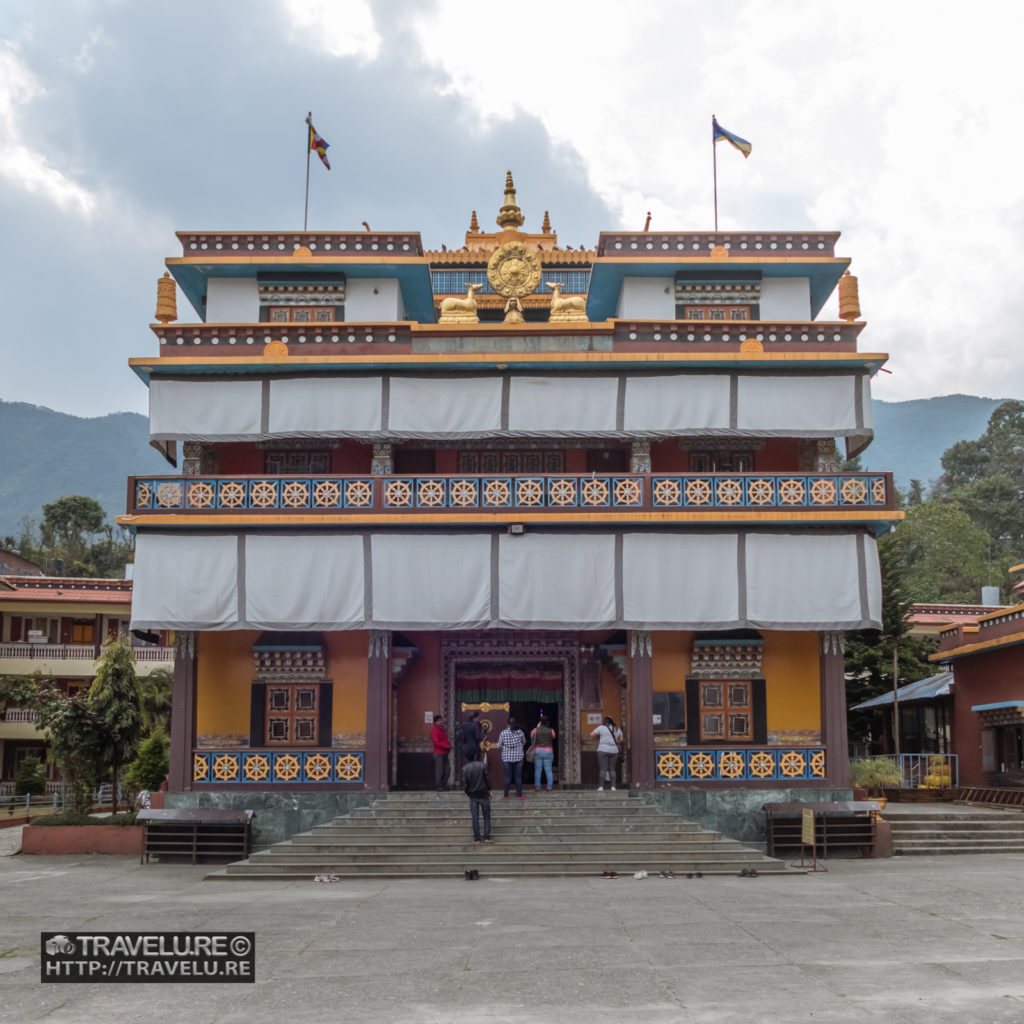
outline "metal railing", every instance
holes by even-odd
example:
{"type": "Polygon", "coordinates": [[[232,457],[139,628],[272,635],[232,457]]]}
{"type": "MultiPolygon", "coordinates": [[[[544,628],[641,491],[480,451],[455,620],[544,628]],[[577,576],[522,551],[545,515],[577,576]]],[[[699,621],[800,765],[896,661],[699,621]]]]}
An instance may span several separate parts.
{"type": "Polygon", "coordinates": [[[0,658],[48,660],[77,660],[94,661],[96,657],[95,645],[91,644],[56,644],[22,643],[0,643],[0,658]]]}
{"type": "Polygon", "coordinates": [[[46,808],[54,813],[58,813],[60,806],[60,795],[57,791],[50,795],[0,795],[0,822],[5,817],[21,816],[30,817],[33,809],[46,808]]]}
{"type": "MultiPolygon", "coordinates": [[[[53,660],[95,661],[97,657],[95,645],[63,644],[45,644],[17,642],[0,644],[0,659],[53,660]]],[[[174,650],[170,647],[148,646],[132,646],[133,654],[137,662],[149,662],[170,661],[174,660],[174,650]]]]}
{"type": "Polygon", "coordinates": [[[4,723],[11,724],[21,723],[32,724],[37,721],[37,714],[34,710],[22,708],[9,708],[4,711],[0,717],[4,723]]]}
{"type": "Polygon", "coordinates": [[[895,781],[881,785],[904,789],[946,789],[959,787],[958,754],[908,753],[896,755],[884,755],[863,759],[876,762],[889,762],[892,767],[891,777],[895,781]]]}

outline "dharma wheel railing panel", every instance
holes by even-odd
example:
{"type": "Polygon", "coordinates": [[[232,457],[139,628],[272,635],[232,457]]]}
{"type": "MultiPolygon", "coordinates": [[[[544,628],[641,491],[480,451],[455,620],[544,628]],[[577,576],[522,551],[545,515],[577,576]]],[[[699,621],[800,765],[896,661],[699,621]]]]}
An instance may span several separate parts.
{"type": "Polygon", "coordinates": [[[703,746],[668,750],[655,749],[655,780],[659,783],[741,782],[823,780],[826,776],[825,750],[821,747],[804,747],[794,748],[737,746],[712,748],[703,746]]]}
{"type": "Polygon", "coordinates": [[[282,749],[237,750],[195,749],[193,753],[193,783],[197,785],[282,785],[363,783],[365,755],[363,751],[282,749]]]}
{"type": "Polygon", "coordinates": [[[700,474],[686,473],[592,474],[473,474],[386,476],[329,476],[211,475],[180,477],[132,477],[129,481],[129,514],[137,516],[168,513],[223,514],[269,513],[358,515],[370,512],[400,516],[446,511],[457,521],[459,513],[564,513],[568,519],[582,511],[674,513],[709,512],[894,510],[892,474],[874,473],[790,473],[700,474]]]}

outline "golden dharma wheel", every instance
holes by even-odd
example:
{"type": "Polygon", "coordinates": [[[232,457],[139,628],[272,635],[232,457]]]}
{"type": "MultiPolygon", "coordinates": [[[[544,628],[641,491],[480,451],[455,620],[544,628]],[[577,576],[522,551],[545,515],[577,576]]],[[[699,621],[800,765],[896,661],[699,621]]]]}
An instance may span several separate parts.
{"type": "Polygon", "coordinates": [[[539,285],[542,273],[540,259],[535,251],[523,243],[514,241],[506,243],[496,250],[489,260],[487,271],[488,279],[495,292],[507,298],[519,298],[533,293],[539,285]]]}

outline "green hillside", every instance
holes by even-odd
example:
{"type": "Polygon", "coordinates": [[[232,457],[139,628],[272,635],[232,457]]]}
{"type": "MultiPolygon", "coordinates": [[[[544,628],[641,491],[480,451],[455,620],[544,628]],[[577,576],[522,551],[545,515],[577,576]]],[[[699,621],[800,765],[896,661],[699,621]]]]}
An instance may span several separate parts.
{"type": "Polygon", "coordinates": [[[95,418],[82,418],[23,403],[0,401],[0,520],[0,537],[19,534],[24,516],[40,520],[42,505],[71,494],[85,494],[101,502],[110,520],[125,509],[126,479],[129,474],[174,472],[148,442],[147,417],[133,413],[117,413],[95,418]]]}
{"type": "Polygon", "coordinates": [[[959,441],[976,439],[984,433],[992,411],[1006,399],[992,399],[957,394],[926,399],[890,403],[876,400],[873,404],[875,439],[860,459],[864,469],[893,472],[896,486],[905,490],[913,479],[919,479],[927,491],[942,473],[941,458],[946,449],[959,441]]]}

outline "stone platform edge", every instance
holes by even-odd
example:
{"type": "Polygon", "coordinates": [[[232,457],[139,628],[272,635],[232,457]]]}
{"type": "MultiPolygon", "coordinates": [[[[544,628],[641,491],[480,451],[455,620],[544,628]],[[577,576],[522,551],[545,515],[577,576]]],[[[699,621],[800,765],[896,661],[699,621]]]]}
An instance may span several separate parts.
{"type": "MultiPolygon", "coordinates": [[[[265,848],[370,804],[379,799],[387,799],[388,793],[336,791],[282,793],[278,791],[191,792],[166,793],[166,808],[209,808],[253,811],[252,844],[254,850],[265,848]]],[[[764,817],[762,806],[768,802],[849,800],[852,792],[849,788],[810,789],[804,788],[774,789],[690,790],[680,789],[631,792],[631,796],[641,798],[669,812],[696,822],[704,828],[748,844],[764,844],[764,817]]]]}

